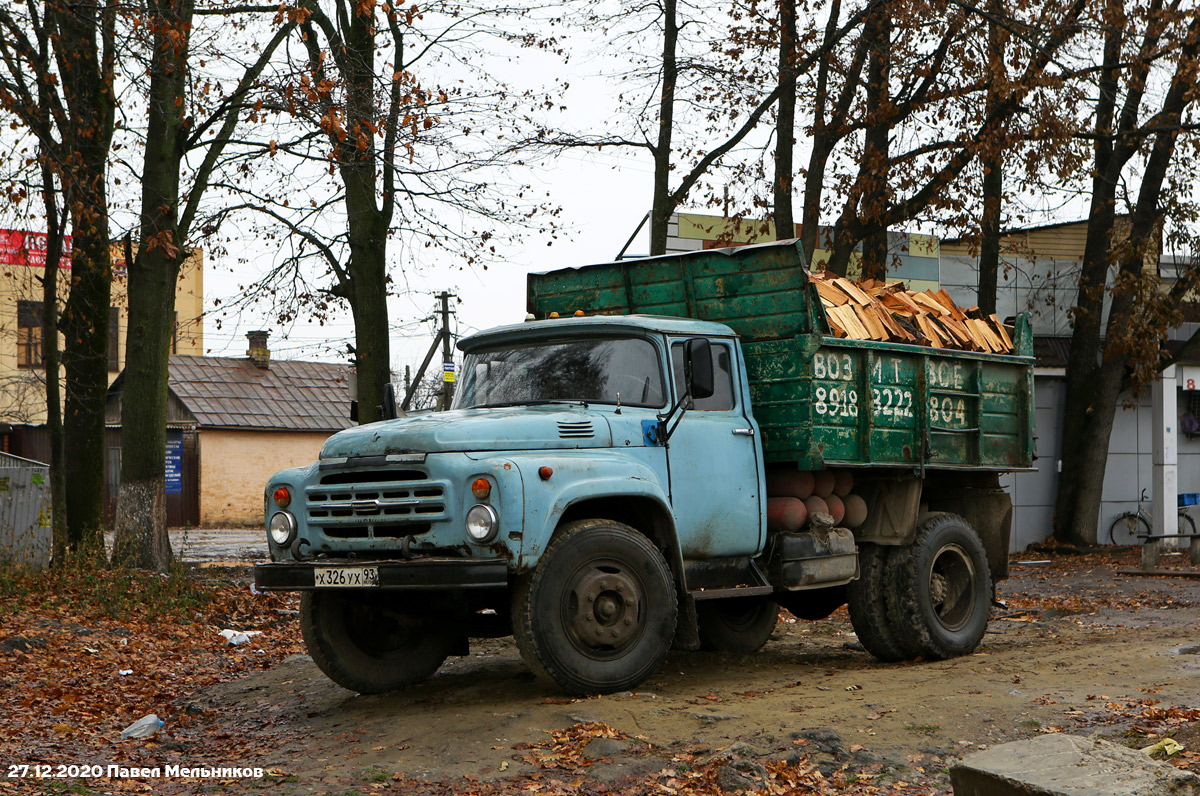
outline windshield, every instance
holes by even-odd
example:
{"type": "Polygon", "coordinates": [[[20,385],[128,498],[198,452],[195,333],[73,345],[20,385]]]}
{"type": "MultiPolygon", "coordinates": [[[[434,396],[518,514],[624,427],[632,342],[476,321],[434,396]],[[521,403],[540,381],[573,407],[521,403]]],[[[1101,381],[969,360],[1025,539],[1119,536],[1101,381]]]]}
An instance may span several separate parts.
{"type": "Polygon", "coordinates": [[[455,408],[526,404],[548,402],[577,402],[617,404],[628,406],[662,407],[665,403],[665,392],[658,352],[649,341],[637,338],[587,339],[542,342],[471,352],[466,355],[461,383],[454,402],[455,408]]]}

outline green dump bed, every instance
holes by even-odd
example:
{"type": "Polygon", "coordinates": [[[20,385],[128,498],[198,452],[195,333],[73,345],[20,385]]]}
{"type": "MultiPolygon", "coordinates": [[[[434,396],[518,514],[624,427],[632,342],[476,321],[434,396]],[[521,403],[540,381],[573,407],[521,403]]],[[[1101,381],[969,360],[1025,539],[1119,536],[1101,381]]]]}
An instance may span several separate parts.
{"type": "Polygon", "coordinates": [[[528,310],[539,320],[551,314],[642,314],[690,317],[727,324],[740,336],[745,354],[754,414],[760,425],[767,461],[797,461],[805,470],[831,465],[1002,470],[1030,469],[1033,455],[1033,374],[1032,335],[1027,316],[1019,316],[1013,337],[1016,355],[996,355],[831,337],[817,289],[808,281],[798,241],[719,249],[531,274],[528,279],[528,310]]]}

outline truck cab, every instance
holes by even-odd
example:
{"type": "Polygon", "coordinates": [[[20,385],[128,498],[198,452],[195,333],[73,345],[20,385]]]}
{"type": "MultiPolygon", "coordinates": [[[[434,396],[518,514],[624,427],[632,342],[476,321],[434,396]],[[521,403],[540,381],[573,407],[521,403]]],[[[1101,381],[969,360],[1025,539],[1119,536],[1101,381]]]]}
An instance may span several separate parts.
{"type": "MultiPolygon", "coordinates": [[[[258,588],[305,590],[305,638],[331,661],[342,653],[322,625],[335,622],[329,611],[314,603],[335,602],[341,618],[357,615],[364,634],[374,635],[407,605],[424,605],[403,623],[416,633],[448,632],[432,657],[464,647],[467,635],[484,631],[485,617],[494,617],[492,632],[505,632],[513,595],[522,580],[535,580],[539,562],[561,544],[568,548],[604,536],[604,555],[584,565],[558,589],[562,599],[603,604],[604,610],[571,609],[558,630],[592,656],[608,659],[646,648],[630,675],[567,683],[574,691],[627,688],[659,664],[675,636],[679,603],[686,604],[695,624],[689,578],[702,596],[713,588],[723,596],[761,597],[774,591],[754,563],[767,542],[764,467],[738,337],[723,324],[668,317],[600,316],[540,321],[490,330],[461,341],[465,366],[453,408],[448,412],[402,417],[344,431],[329,438],[314,465],[279,472],[267,484],[266,503],[273,563],[257,569],[258,588]],[[702,368],[707,383],[701,392],[687,379],[702,368]],[[696,351],[708,361],[697,368],[696,351]]],[[[357,690],[377,690],[376,685],[334,663],[335,679],[357,690]]],[[[515,619],[536,620],[519,607],[515,619]]]]}

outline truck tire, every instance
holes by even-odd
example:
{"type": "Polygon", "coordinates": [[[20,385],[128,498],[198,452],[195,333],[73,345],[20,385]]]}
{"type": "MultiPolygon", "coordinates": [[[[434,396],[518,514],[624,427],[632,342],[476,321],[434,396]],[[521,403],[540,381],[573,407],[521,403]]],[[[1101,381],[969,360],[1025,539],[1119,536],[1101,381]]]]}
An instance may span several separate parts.
{"type": "Polygon", "coordinates": [[[513,634],[522,657],[533,672],[575,695],[601,694],[631,689],[658,670],[670,650],[677,622],[677,598],[671,572],[661,552],[647,538],[626,524],[596,519],[571,522],[546,550],[534,571],[519,578],[513,593],[513,634]]]}
{"type": "Polygon", "coordinates": [[[888,615],[886,574],[888,559],[894,548],[861,542],[858,547],[860,577],[846,585],[847,605],[852,625],[863,648],[882,662],[898,662],[912,657],[901,644],[894,627],[888,615]]]}
{"type": "Polygon", "coordinates": [[[781,606],[800,619],[815,621],[827,618],[847,602],[847,593],[845,585],[825,588],[780,592],[776,592],[775,598],[781,606]]]}
{"type": "Polygon", "coordinates": [[[418,612],[393,595],[352,591],[314,591],[301,594],[300,619],[302,635],[309,653],[322,672],[341,687],[364,694],[382,693],[420,682],[431,676],[451,652],[454,640],[450,633],[438,627],[438,622],[418,612]]]}
{"type": "Polygon", "coordinates": [[[983,637],[990,616],[991,582],[986,552],[980,539],[968,522],[959,515],[947,513],[926,514],[919,522],[915,540],[909,547],[895,549],[888,560],[888,608],[910,655],[939,660],[972,653],[983,637]]]}
{"type": "Polygon", "coordinates": [[[701,601],[697,605],[697,621],[702,648],[721,652],[752,653],[762,648],[769,639],[777,624],[779,605],[769,598],[744,597],[740,598],[701,601]]]}

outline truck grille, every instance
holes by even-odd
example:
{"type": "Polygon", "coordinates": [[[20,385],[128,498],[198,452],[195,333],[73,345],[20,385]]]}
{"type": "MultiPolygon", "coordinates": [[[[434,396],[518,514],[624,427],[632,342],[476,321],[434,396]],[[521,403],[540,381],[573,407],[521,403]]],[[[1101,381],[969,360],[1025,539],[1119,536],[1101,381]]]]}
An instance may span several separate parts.
{"type": "Polygon", "coordinates": [[[592,438],[594,435],[594,429],[590,421],[574,422],[561,421],[557,423],[560,438],[592,438]]]}
{"type": "Polygon", "coordinates": [[[321,484],[306,487],[306,517],[310,525],[320,527],[329,536],[344,538],[375,536],[394,537],[427,532],[432,521],[446,519],[446,502],[447,485],[443,482],[430,480],[425,472],[406,470],[402,471],[374,471],[333,473],[322,477],[321,484]]]}

